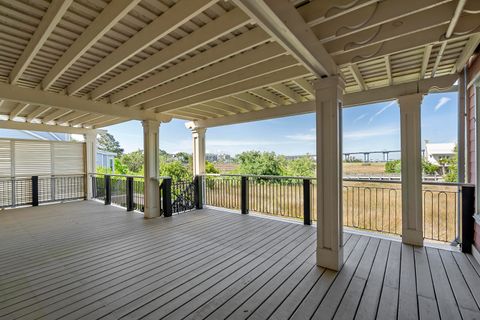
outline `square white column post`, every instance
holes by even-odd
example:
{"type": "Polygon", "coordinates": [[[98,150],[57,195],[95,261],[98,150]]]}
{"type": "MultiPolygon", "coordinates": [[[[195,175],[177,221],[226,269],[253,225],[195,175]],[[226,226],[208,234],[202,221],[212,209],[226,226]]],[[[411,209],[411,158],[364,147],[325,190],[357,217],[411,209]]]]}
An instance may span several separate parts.
{"type": "Polygon", "coordinates": [[[195,176],[205,174],[205,164],[206,160],[205,159],[205,138],[206,128],[192,128],[192,139],[193,147],[192,145],[193,161],[193,175],[195,176]]]}
{"type": "Polygon", "coordinates": [[[342,105],[344,82],[338,75],[315,81],[316,111],[316,157],[317,169],[316,173],[317,181],[317,265],[334,270],[339,270],[343,264],[343,208],[342,185],[342,105]]]}
{"type": "Polygon", "coordinates": [[[402,242],[414,245],[423,246],[423,230],[422,207],[422,181],[421,136],[421,104],[423,97],[422,93],[397,97],[400,108],[401,128],[401,170],[402,208],[402,242]]]}
{"type": "Polygon", "coordinates": [[[159,174],[159,133],[160,121],[145,120],[142,122],[144,135],[144,182],[145,186],[144,193],[144,218],[152,218],[160,216],[159,182],[158,180],[159,174]]]}
{"type": "Polygon", "coordinates": [[[97,143],[97,130],[92,130],[85,134],[85,166],[86,180],[85,178],[86,187],[87,199],[93,199],[93,193],[92,180],[89,174],[96,172],[96,165],[97,143]]]}

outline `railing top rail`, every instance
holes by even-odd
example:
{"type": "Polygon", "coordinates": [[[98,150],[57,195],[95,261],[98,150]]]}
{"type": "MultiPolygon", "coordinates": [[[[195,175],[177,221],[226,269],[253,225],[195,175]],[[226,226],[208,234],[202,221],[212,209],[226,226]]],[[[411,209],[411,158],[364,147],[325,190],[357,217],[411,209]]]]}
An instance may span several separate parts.
{"type": "MultiPolygon", "coordinates": [[[[203,174],[203,176],[212,177],[241,177],[243,176],[256,178],[287,179],[301,179],[316,180],[316,177],[291,176],[286,176],[264,175],[253,175],[231,174],[203,174]]],[[[352,182],[369,182],[373,183],[394,184],[401,184],[401,180],[395,180],[373,179],[366,179],[344,178],[343,181],[352,182]]],[[[460,183],[454,182],[435,182],[423,181],[422,185],[447,186],[473,186],[473,184],[460,183]]]]}
{"type": "Polygon", "coordinates": [[[242,174],[204,174],[201,176],[223,177],[221,176],[228,177],[244,177],[261,178],[282,179],[297,179],[301,180],[305,179],[312,180],[316,180],[316,178],[314,177],[291,176],[286,176],[266,175],[262,175],[242,174]]]}
{"type": "MultiPolygon", "coordinates": [[[[89,173],[89,175],[101,175],[105,176],[106,175],[110,176],[125,177],[142,178],[143,180],[144,176],[136,175],[125,175],[121,174],[99,173],[89,173]]],[[[157,180],[164,179],[172,179],[171,177],[167,176],[160,176],[156,178],[157,180]]]]}

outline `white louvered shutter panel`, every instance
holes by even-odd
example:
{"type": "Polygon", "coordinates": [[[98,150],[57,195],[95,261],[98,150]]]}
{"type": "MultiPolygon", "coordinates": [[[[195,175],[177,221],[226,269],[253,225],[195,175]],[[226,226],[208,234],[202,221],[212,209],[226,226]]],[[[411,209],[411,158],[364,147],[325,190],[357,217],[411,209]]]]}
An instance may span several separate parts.
{"type": "Polygon", "coordinates": [[[15,171],[15,176],[52,175],[51,164],[52,159],[51,154],[51,142],[33,141],[14,141],[15,153],[15,157],[14,161],[15,171]]]}
{"type": "Polygon", "coordinates": [[[4,177],[13,175],[11,173],[11,141],[9,140],[0,140],[0,176],[4,177]]]}
{"type": "Polygon", "coordinates": [[[53,170],[54,170],[53,174],[56,175],[84,174],[84,143],[67,143],[55,142],[53,144],[54,152],[53,150],[54,157],[53,170]]]}

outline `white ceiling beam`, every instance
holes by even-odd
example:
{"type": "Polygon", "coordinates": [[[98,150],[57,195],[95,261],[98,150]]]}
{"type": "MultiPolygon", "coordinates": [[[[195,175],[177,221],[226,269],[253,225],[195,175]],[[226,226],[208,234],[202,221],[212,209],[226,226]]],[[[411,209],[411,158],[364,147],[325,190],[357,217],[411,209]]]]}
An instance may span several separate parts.
{"type": "Polygon", "coordinates": [[[38,106],[36,109],[29,114],[27,115],[26,120],[28,122],[30,122],[35,119],[39,117],[51,109],[51,107],[45,106],[38,106]]]}
{"type": "Polygon", "coordinates": [[[450,38],[453,33],[461,15],[466,4],[467,0],[458,0],[457,7],[456,5],[455,11],[448,27],[445,36],[447,39],[450,38]]]}
{"type": "Polygon", "coordinates": [[[470,38],[467,43],[466,43],[451,72],[453,73],[457,73],[461,71],[465,66],[468,61],[473,54],[476,48],[479,46],[480,42],[480,34],[475,34],[470,37],[470,38]]]}
{"type": "Polygon", "coordinates": [[[249,17],[239,9],[235,8],[179,40],[116,76],[112,79],[93,90],[91,94],[91,99],[96,99],[101,97],[129,82],[139,77],[163,66],[183,56],[187,53],[195,50],[243,26],[251,21],[249,17]]]}
{"type": "MultiPolygon", "coordinates": [[[[269,35],[265,33],[262,29],[257,27],[238,36],[199,54],[156,74],[126,88],[110,96],[110,101],[114,103],[121,101],[141,92],[146,91],[154,87],[171,80],[192,72],[230,56],[240,53],[242,51],[247,50],[260,44],[270,39],[269,35]]],[[[127,104],[135,105],[135,100],[127,100],[127,104]]]]}
{"type": "Polygon", "coordinates": [[[315,90],[313,86],[310,82],[303,78],[299,78],[294,80],[293,81],[304,90],[310,94],[311,96],[315,97],[315,90]]]}
{"type": "MultiPolygon", "coordinates": [[[[314,26],[320,23],[341,17],[343,17],[347,14],[373,4],[377,2],[377,0],[358,0],[353,2],[350,0],[312,0],[298,8],[299,12],[307,23],[311,26],[314,26]]],[[[339,24],[343,26],[348,24],[339,24]]]]}
{"type": "Polygon", "coordinates": [[[198,127],[205,128],[236,124],[241,123],[264,120],[303,114],[315,112],[315,101],[308,101],[294,104],[284,105],[268,109],[259,110],[241,114],[212,119],[200,120],[194,121],[186,124],[188,128],[193,128],[198,127]]]}
{"type": "Polygon", "coordinates": [[[413,15],[410,15],[375,28],[372,28],[346,36],[339,38],[335,38],[324,43],[325,48],[332,56],[351,51],[360,49],[367,46],[380,45],[384,42],[389,41],[394,41],[399,38],[404,37],[410,34],[440,26],[444,29],[450,21],[454,5],[452,3],[448,3],[442,6],[437,6],[430,10],[423,11],[413,15]]]}
{"type": "Polygon", "coordinates": [[[386,72],[387,74],[388,84],[390,87],[393,83],[392,71],[391,67],[390,58],[388,55],[384,57],[385,63],[386,72]]]}
{"type": "Polygon", "coordinates": [[[102,102],[96,102],[81,98],[54,93],[30,88],[25,88],[3,83],[0,83],[0,99],[3,99],[28,104],[60,108],[77,111],[121,117],[129,118],[139,120],[158,120],[162,121],[170,118],[162,115],[144,111],[132,110],[119,105],[115,105],[102,102]]]}
{"type": "MultiPolygon", "coordinates": [[[[380,45],[369,45],[337,55],[333,55],[334,60],[340,65],[362,61],[370,60],[410,49],[412,49],[430,44],[441,44],[455,38],[467,38],[468,35],[461,33],[455,34],[449,39],[445,39],[442,37],[445,32],[445,26],[441,25],[430,29],[424,30],[401,37],[393,41],[384,42],[380,45]]],[[[463,30],[471,27],[472,23],[476,25],[478,22],[473,22],[476,16],[472,17],[467,17],[461,20],[457,26],[461,26],[463,30]]]]}
{"type": "Polygon", "coordinates": [[[365,83],[358,67],[356,64],[350,64],[349,67],[351,73],[357,83],[360,88],[361,91],[363,91],[367,89],[367,87],[365,83]]]}
{"type": "Polygon", "coordinates": [[[8,129],[21,130],[26,130],[46,132],[68,133],[73,134],[84,134],[92,130],[82,128],[78,128],[66,126],[51,125],[34,123],[13,121],[0,121],[0,128],[8,129]]]}
{"type": "Polygon", "coordinates": [[[208,92],[203,93],[199,95],[171,103],[155,109],[158,112],[162,112],[179,108],[195,104],[203,103],[212,100],[218,99],[243,92],[270,85],[295,79],[296,78],[309,75],[311,72],[302,66],[293,66],[280,70],[254,78],[248,79],[244,81],[208,92]]]}
{"type": "Polygon", "coordinates": [[[57,119],[56,122],[58,124],[67,124],[71,121],[79,118],[88,114],[87,112],[87,114],[83,112],[78,111],[74,111],[57,119]]]}
{"type": "MultiPolygon", "coordinates": [[[[441,88],[445,89],[453,85],[457,78],[456,74],[429,79],[416,81],[393,86],[385,88],[372,89],[360,92],[347,94],[344,95],[344,107],[351,107],[360,105],[392,100],[402,95],[417,93],[427,93],[431,90],[437,88],[441,88]]],[[[235,124],[240,123],[271,119],[315,112],[316,106],[315,101],[308,101],[299,103],[284,105],[273,108],[256,111],[213,119],[198,120],[187,123],[188,128],[202,127],[204,128],[235,124]]]]}
{"type": "Polygon", "coordinates": [[[434,77],[439,66],[445,50],[446,48],[447,42],[443,42],[440,47],[438,52],[437,53],[435,61],[431,72],[430,77],[434,77]]]}
{"type": "MultiPolygon", "coordinates": [[[[420,1],[414,0],[408,0],[358,1],[352,6],[353,2],[349,0],[340,0],[344,3],[341,3],[337,0],[316,0],[298,8],[300,13],[311,27],[313,31],[321,42],[329,41],[344,37],[370,29],[377,28],[381,25],[390,23],[395,20],[404,18],[448,3],[451,0],[424,0],[420,1]],[[328,12],[328,18],[323,16],[328,12]]],[[[452,6],[450,12],[454,11],[452,6]]]]}
{"type": "Polygon", "coordinates": [[[22,112],[29,106],[29,104],[19,103],[15,106],[15,108],[10,112],[9,117],[9,119],[12,120],[16,117],[22,112]]]}
{"type": "Polygon", "coordinates": [[[338,72],[336,64],[323,46],[290,1],[286,0],[233,0],[235,4],[243,10],[261,26],[289,52],[306,66],[312,73],[318,77],[336,75],[338,72]]]}
{"type": "Polygon", "coordinates": [[[424,50],[424,54],[423,55],[421,68],[420,75],[420,79],[424,79],[425,77],[429,62],[433,46],[431,45],[427,45],[424,50]]]}
{"type": "Polygon", "coordinates": [[[89,115],[86,115],[71,121],[70,121],[69,125],[74,126],[80,125],[84,123],[89,123],[87,122],[91,121],[104,117],[103,115],[91,114],[87,114],[89,115]]]}
{"type": "Polygon", "coordinates": [[[206,92],[219,89],[223,87],[231,86],[237,83],[252,79],[265,74],[269,74],[278,70],[284,69],[298,64],[298,61],[289,55],[282,55],[271,59],[255,64],[231,73],[225,74],[207,81],[192,86],[187,90],[176,91],[159,97],[141,105],[143,109],[148,110],[178,101],[182,101],[191,97],[199,95],[206,92]]]}
{"type": "Polygon", "coordinates": [[[45,124],[49,122],[57,119],[63,117],[63,116],[72,112],[71,110],[63,109],[56,109],[56,110],[49,114],[45,116],[40,120],[45,124]]]}
{"type": "Polygon", "coordinates": [[[190,74],[178,79],[138,95],[127,100],[127,106],[135,106],[166,95],[170,95],[178,91],[183,95],[189,87],[197,86],[201,83],[210,81],[221,76],[227,77],[232,73],[232,78],[239,79],[233,76],[234,72],[268,60],[280,56],[285,54],[284,49],[276,43],[271,42],[260,46],[252,50],[225,60],[211,66],[190,74]]]}
{"type": "Polygon", "coordinates": [[[233,97],[237,99],[242,100],[257,106],[263,109],[264,108],[270,108],[274,106],[274,104],[258,97],[247,92],[245,93],[240,93],[234,96],[233,97]]]}
{"type": "Polygon", "coordinates": [[[49,89],[59,77],[99,40],[102,37],[130,11],[142,0],[116,0],[109,3],[95,19],[75,41],[67,50],[49,71],[42,81],[42,88],[45,90],[49,89]]]}
{"type": "Polygon", "coordinates": [[[264,88],[257,88],[259,89],[252,90],[250,91],[254,94],[262,98],[272,102],[272,103],[277,105],[281,105],[285,104],[286,101],[282,98],[269,91],[264,88]]]}
{"type": "Polygon", "coordinates": [[[297,102],[301,102],[305,100],[303,97],[282,83],[278,83],[271,86],[272,89],[287,97],[290,100],[295,103],[297,102]]]}
{"type": "Polygon", "coordinates": [[[233,106],[248,112],[251,111],[255,110],[262,109],[262,107],[258,107],[257,105],[250,103],[244,100],[240,100],[229,96],[228,97],[224,97],[217,100],[217,101],[226,105],[233,106]]]}
{"type": "Polygon", "coordinates": [[[74,0],[53,0],[49,5],[47,10],[42,19],[21,55],[9,75],[9,80],[11,84],[16,84],[28,66],[35,57],[38,52],[48,38],[71,4],[74,0]]]}
{"type": "Polygon", "coordinates": [[[115,125],[127,121],[129,121],[123,118],[113,118],[115,119],[110,119],[98,122],[99,123],[89,124],[85,124],[92,127],[96,129],[100,128],[115,125]]]}
{"type": "Polygon", "coordinates": [[[209,7],[217,1],[211,0],[181,0],[174,5],[160,16],[130,38],[118,48],[85,73],[69,86],[67,90],[68,94],[72,95],[76,93],[136,54],[165,36],[209,7]]]}
{"type": "Polygon", "coordinates": [[[218,112],[213,112],[206,109],[202,109],[198,107],[192,106],[190,106],[190,107],[182,109],[179,110],[181,110],[192,114],[193,115],[198,115],[203,116],[209,118],[214,118],[222,116],[217,113],[218,112]]]}
{"type": "Polygon", "coordinates": [[[223,109],[215,108],[205,104],[198,104],[200,105],[195,105],[191,107],[197,110],[203,110],[217,115],[218,116],[226,116],[235,114],[236,113],[223,109]]]}
{"type": "Polygon", "coordinates": [[[214,108],[224,110],[226,110],[235,114],[251,111],[246,109],[240,108],[242,107],[228,105],[224,103],[217,101],[209,101],[205,103],[203,103],[203,105],[207,105],[214,108]]]}

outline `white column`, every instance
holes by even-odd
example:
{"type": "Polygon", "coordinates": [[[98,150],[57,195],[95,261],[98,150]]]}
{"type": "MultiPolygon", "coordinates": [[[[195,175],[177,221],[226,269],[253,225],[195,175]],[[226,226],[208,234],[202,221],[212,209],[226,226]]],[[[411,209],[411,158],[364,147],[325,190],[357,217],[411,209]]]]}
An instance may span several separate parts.
{"type": "Polygon", "coordinates": [[[193,147],[192,145],[193,157],[193,176],[205,174],[205,138],[206,128],[192,128],[192,139],[193,147]]]}
{"type": "Polygon", "coordinates": [[[422,187],[421,142],[421,103],[423,98],[423,94],[419,93],[417,94],[407,95],[398,97],[398,102],[400,107],[401,129],[401,177],[402,181],[401,185],[402,193],[402,242],[409,244],[423,246],[423,230],[422,207],[422,187]]]}
{"type": "Polygon", "coordinates": [[[340,77],[331,77],[315,81],[316,95],[316,117],[317,189],[317,265],[334,270],[339,270],[343,264],[343,214],[342,185],[342,130],[341,126],[342,106],[344,83],[340,77]]]}
{"type": "Polygon", "coordinates": [[[152,218],[160,216],[159,182],[158,180],[159,174],[159,131],[160,121],[145,120],[141,123],[143,124],[144,138],[144,181],[145,185],[144,196],[144,218],[152,218]]]}
{"type": "Polygon", "coordinates": [[[92,199],[93,195],[92,180],[89,174],[96,172],[96,165],[97,143],[97,130],[92,130],[85,134],[85,165],[87,193],[87,199],[92,199]]]}

